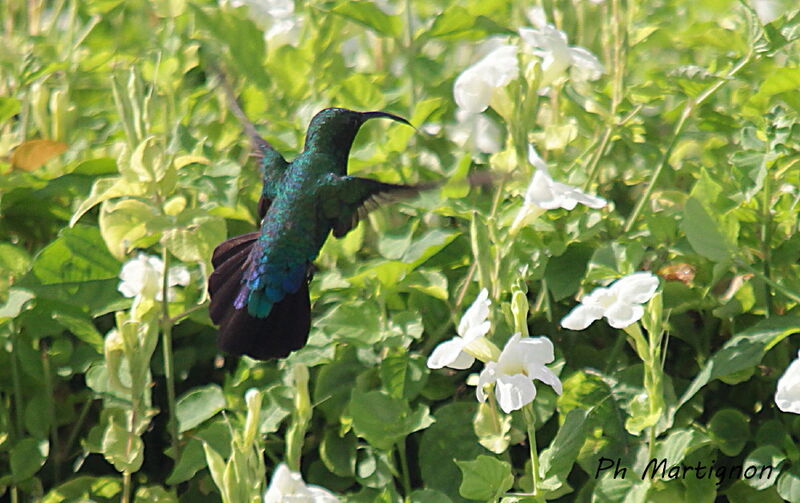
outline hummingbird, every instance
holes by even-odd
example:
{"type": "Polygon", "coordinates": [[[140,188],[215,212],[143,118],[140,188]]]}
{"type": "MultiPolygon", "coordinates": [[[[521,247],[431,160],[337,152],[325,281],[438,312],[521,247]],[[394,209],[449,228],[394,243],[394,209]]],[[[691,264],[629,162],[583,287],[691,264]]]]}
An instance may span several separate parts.
{"type": "Polygon", "coordinates": [[[417,192],[421,186],[394,184],[347,175],[347,167],[351,146],[361,126],[370,119],[385,118],[413,127],[405,118],[381,111],[360,112],[342,108],[326,108],[317,113],[309,124],[302,153],[289,163],[268,141],[259,135],[234,98],[232,90],[226,87],[233,114],[239,118],[254,146],[254,154],[261,169],[263,186],[258,205],[260,230],[228,239],[215,248],[212,258],[213,271],[208,280],[210,299],[209,313],[212,321],[219,326],[219,346],[225,352],[237,355],[247,355],[260,360],[284,357],[306,344],[311,324],[309,290],[313,262],[330,234],[337,238],[345,236],[381,197],[389,195],[407,196],[417,192]]]}

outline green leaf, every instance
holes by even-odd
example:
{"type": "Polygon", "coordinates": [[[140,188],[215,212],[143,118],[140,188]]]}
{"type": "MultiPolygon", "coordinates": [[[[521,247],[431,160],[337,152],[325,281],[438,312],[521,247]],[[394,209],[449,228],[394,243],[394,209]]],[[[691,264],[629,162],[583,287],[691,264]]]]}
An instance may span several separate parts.
{"type": "Polygon", "coordinates": [[[37,473],[44,464],[49,453],[49,441],[27,437],[16,443],[11,449],[9,460],[11,470],[12,480],[17,483],[25,481],[37,473]]]}
{"type": "Polygon", "coordinates": [[[550,258],[545,269],[545,278],[547,282],[547,286],[556,301],[563,299],[576,293],[584,276],[588,263],[594,252],[594,247],[579,243],[570,246],[562,255],[550,258]]]}
{"type": "Polygon", "coordinates": [[[9,291],[8,299],[6,303],[0,307],[0,321],[4,321],[6,319],[13,319],[20,315],[27,303],[29,301],[35,297],[34,294],[26,290],[15,288],[11,288],[9,291]]]}
{"type": "Polygon", "coordinates": [[[70,219],[69,225],[74,226],[81,217],[94,206],[109,199],[126,196],[141,196],[145,194],[147,190],[144,184],[130,182],[121,177],[98,178],[94,183],[87,199],[83,201],[70,219]]]}
{"type": "Polygon", "coordinates": [[[497,499],[512,487],[514,480],[509,463],[482,454],[472,461],[455,461],[462,473],[462,481],[458,492],[465,498],[482,501],[492,501],[497,499]]]}
{"type": "Polygon", "coordinates": [[[548,448],[541,453],[541,471],[545,479],[553,477],[566,478],[571,471],[576,458],[586,439],[587,434],[586,427],[586,411],[582,409],[572,409],[567,414],[555,437],[548,448]]]}
{"type": "Polygon", "coordinates": [[[709,433],[715,444],[726,456],[733,457],[739,454],[742,449],[749,439],[750,435],[749,426],[749,419],[741,412],[735,409],[725,408],[714,413],[709,423],[709,433]]]}
{"type": "Polygon", "coordinates": [[[357,440],[355,436],[350,433],[342,437],[333,429],[327,429],[320,444],[320,457],[327,468],[333,473],[341,477],[353,477],[355,474],[357,440]]]}
{"type": "Polygon", "coordinates": [[[468,418],[475,416],[477,404],[473,401],[460,401],[448,403],[438,408],[435,412],[436,423],[423,432],[419,450],[420,470],[425,486],[445,493],[456,503],[466,501],[459,495],[460,471],[454,460],[468,460],[488,452],[479,443],[468,418]]]}
{"type": "Polygon", "coordinates": [[[221,242],[225,240],[226,232],[226,227],[224,219],[217,217],[197,217],[191,224],[184,228],[172,229],[164,232],[162,241],[169,251],[179,259],[185,263],[200,262],[208,262],[215,247],[221,242]]]}
{"type": "Polygon", "coordinates": [[[385,13],[376,5],[369,1],[346,1],[338,4],[331,11],[369,28],[382,35],[389,37],[399,37],[402,33],[402,22],[399,16],[389,15],[385,13]]]}
{"type": "Polygon", "coordinates": [[[114,278],[118,276],[121,266],[119,262],[108,252],[98,229],[94,227],[81,225],[71,228],[66,228],[61,231],[58,238],[43,249],[35,258],[32,269],[43,285],[76,282],[83,282],[114,278]]]}
{"type": "Polygon", "coordinates": [[[759,467],[759,472],[758,476],[750,478],[745,478],[744,482],[751,487],[758,490],[762,490],[774,485],[782,468],[781,465],[786,460],[786,456],[783,451],[772,445],[766,445],[758,447],[747,455],[743,466],[754,466],[759,467]],[[763,472],[761,467],[768,467],[763,472]]]}
{"type": "Polygon", "coordinates": [[[697,375],[676,406],[675,411],[686,403],[703,387],[712,380],[724,377],[758,365],[768,350],[776,344],[793,333],[800,331],[800,318],[793,316],[773,316],[736,335],[731,339],[716,353],[709,360],[701,372],[697,375]]]}
{"type": "Polygon", "coordinates": [[[143,461],[144,449],[144,445],[140,437],[134,433],[129,431],[112,419],[109,423],[102,440],[102,449],[104,457],[120,472],[128,472],[132,473],[136,472],[141,468],[143,461]]]}
{"type": "Polygon", "coordinates": [[[355,388],[351,395],[349,410],[353,423],[354,430],[360,437],[364,438],[372,445],[379,449],[388,450],[410,433],[426,428],[435,421],[429,414],[427,406],[421,405],[412,412],[406,400],[394,398],[384,392],[378,391],[362,392],[355,388]]]}
{"type": "Polygon", "coordinates": [[[512,416],[500,413],[496,407],[492,407],[488,402],[483,402],[478,405],[478,410],[473,420],[473,427],[481,445],[493,453],[498,454],[505,452],[509,445],[512,416]]]}
{"type": "Polygon", "coordinates": [[[410,503],[452,503],[452,500],[444,494],[438,491],[430,489],[417,489],[410,494],[410,503]]]}
{"type": "Polygon", "coordinates": [[[404,398],[412,401],[424,387],[428,373],[426,365],[426,358],[416,354],[400,353],[394,353],[384,358],[380,366],[380,373],[384,388],[395,398],[404,398]]]}
{"type": "Polygon", "coordinates": [[[225,408],[225,399],[221,388],[217,384],[212,384],[201,388],[196,388],[190,391],[178,399],[176,406],[176,414],[179,430],[181,433],[196,427],[225,408]]]}
{"type": "Polygon", "coordinates": [[[797,503],[800,502],[800,464],[796,463],[793,463],[788,470],[784,470],[781,474],[778,480],[777,487],[778,494],[787,502],[797,503]]]}
{"type": "Polygon", "coordinates": [[[689,198],[686,203],[681,227],[688,239],[693,249],[698,253],[715,262],[722,262],[730,259],[733,246],[722,233],[718,224],[708,214],[700,202],[693,198],[689,198]]]}
{"type": "Polygon", "coordinates": [[[21,109],[21,103],[18,99],[10,97],[0,97],[0,124],[6,121],[15,115],[18,114],[21,109]]]}
{"type": "Polygon", "coordinates": [[[153,234],[152,229],[153,223],[161,218],[156,208],[139,200],[133,199],[126,199],[118,201],[105,201],[102,205],[98,221],[101,234],[108,249],[114,257],[120,260],[124,260],[127,254],[134,248],[139,247],[144,248],[156,242],[159,234],[153,234]]]}

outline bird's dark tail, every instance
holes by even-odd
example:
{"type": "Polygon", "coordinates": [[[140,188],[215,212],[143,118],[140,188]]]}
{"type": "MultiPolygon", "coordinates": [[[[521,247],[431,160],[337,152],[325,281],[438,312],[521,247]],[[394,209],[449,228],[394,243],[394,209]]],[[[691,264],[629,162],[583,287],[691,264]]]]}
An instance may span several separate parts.
{"type": "Polygon", "coordinates": [[[303,281],[299,289],[294,293],[290,293],[274,305],[267,318],[257,318],[248,314],[246,307],[237,310],[234,306],[234,301],[242,286],[242,278],[249,265],[250,253],[259,236],[259,231],[230,238],[216,247],[212,259],[214,271],[210,276],[208,288],[211,298],[209,313],[213,322],[219,325],[219,345],[223,351],[237,355],[245,354],[260,360],[285,357],[291,352],[305,345],[310,329],[310,301],[307,281],[303,281]]]}

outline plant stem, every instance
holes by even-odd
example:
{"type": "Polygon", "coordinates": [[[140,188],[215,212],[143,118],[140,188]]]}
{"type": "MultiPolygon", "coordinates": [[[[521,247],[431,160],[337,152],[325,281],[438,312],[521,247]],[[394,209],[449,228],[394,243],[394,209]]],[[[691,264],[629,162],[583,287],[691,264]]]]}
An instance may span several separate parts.
{"type": "Polygon", "coordinates": [[[51,438],[52,446],[50,450],[53,454],[53,471],[54,479],[56,484],[60,483],[61,455],[59,447],[58,425],[55,412],[55,399],[52,382],[52,375],[49,356],[46,345],[43,342],[40,349],[43,372],[45,393],[48,398],[48,408],[47,412],[51,426],[51,438]]]}
{"type": "Polygon", "coordinates": [[[754,53],[750,52],[743,58],[724,76],[720,77],[708,88],[695,99],[689,99],[685,105],[677,124],[676,125],[667,148],[664,152],[659,164],[652,174],[648,183],[648,187],[638,200],[636,206],[626,222],[624,229],[625,234],[629,232],[642,211],[644,206],[650,198],[660,175],[664,168],[668,163],[672,152],[682,132],[687,120],[696,109],[734,76],[754,58],[754,53]]]}
{"type": "Polygon", "coordinates": [[[539,472],[539,461],[535,435],[535,417],[532,403],[527,403],[523,409],[525,422],[526,422],[529,447],[530,451],[532,483],[532,494],[534,498],[539,498],[539,488],[541,484],[539,472]]]}
{"type": "Polygon", "coordinates": [[[123,492],[121,498],[121,503],[130,503],[131,487],[131,473],[126,470],[123,474],[123,492]]]}
{"type": "Polygon", "coordinates": [[[411,490],[410,477],[405,442],[405,438],[396,444],[400,460],[402,479],[402,483],[404,491],[404,496],[407,501],[410,496],[411,490]]]}
{"type": "Polygon", "coordinates": [[[169,301],[168,297],[169,283],[169,254],[165,246],[162,253],[162,257],[164,267],[162,289],[162,318],[161,322],[162,336],[162,346],[164,365],[164,370],[167,390],[168,410],[169,414],[168,419],[168,426],[174,459],[177,463],[180,454],[176,410],[174,364],[171,333],[172,327],[172,321],[169,315],[169,301]]]}

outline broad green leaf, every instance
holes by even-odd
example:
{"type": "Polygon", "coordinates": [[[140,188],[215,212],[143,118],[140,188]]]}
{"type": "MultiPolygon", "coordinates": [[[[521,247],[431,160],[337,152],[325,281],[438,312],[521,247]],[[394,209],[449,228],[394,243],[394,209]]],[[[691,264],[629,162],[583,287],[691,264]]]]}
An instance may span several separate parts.
{"type": "Polygon", "coordinates": [[[410,494],[410,503],[452,503],[452,500],[442,493],[438,491],[430,489],[417,489],[410,494]]]}
{"type": "Polygon", "coordinates": [[[13,288],[10,289],[7,301],[4,305],[0,306],[0,320],[16,318],[23,310],[28,302],[36,296],[33,293],[23,289],[13,288]]]}
{"type": "Polygon", "coordinates": [[[195,388],[184,395],[177,400],[176,409],[176,415],[178,424],[179,432],[183,432],[195,428],[218,413],[221,410],[225,408],[225,399],[221,388],[217,384],[213,384],[200,388],[195,388]]]}
{"type": "Polygon", "coordinates": [[[113,465],[117,471],[122,472],[126,471],[132,473],[136,472],[141,468],[144,457],[144,445],[141,438],[133,432],[129,431],[112,419],[107,427],[102,440],[102,448],[103,454],[107,461],[113,465]]]}
{"type": "Polygon", "coordinates": [[[566,416],[550,446],[540,454],[541,470],[544,478],[559,477],[565,478],[571,470],[576,458],[586,439],[586,420],[587,412],[582,409],[572,409],[566,416]]]}
{"type": "Polygon", "coordinates": [[[27,437],[16,443],[11,449],[9,458],[12,480],[17,483],[22,482],[28,479],[38,472],[45,462],[49,453],[49,441],[27,437]]]}
{"type": "Polygon", "coordinates": [[[130,182],[121,177],[108,177],[106,178],[100,178],[95,181],[88,197],[80,205],[70,220],[69,225],[74,226],[81,217],[89,210],[96,205],[109,199],[126,196],[141,196],[146,194],[146,188],[144,184],[130,182]]]}
{"type": "Polygon", "coordinates": [[[360,0],[362,1],[351,1],[341,2],[333,8],[331,12],[340,15],[367,27],[382,35],[389,37],[399,37],[402,32],[402,22],[399,16],[394,16],[385,13],[372,2],[360,0]]]}
{"type": "Polygon", "coordinates": [[[709,422],[709,433],[715,444],[724,455],[731,457],[737,456],[748,440],[750,435],[749,426],[749,418],[736,409],[726,408],[721,410],[716,411],[709,422]]]}
{"type": "Polygon", "coordinates": [[[51,489],[42,499],[42,503],[57,503],[77,501],[86,502],[107,499],[111,499],[120,494],[122,490],[122,478],[113,476],[99,477],[81,475],[73,478],[51,489]]]}
{"type": "Polygon", "coordinates": [[[193,223],[184,228],[172,229],[164,232],[162,241],[171,253],[184,262],[190,263],[195,262],[205,262],[209,261],[215,247],[225,239],[226,233],[226,227],[223,219],[216,217],[200,217],[193,220],[193,223]]]}
{"type": "Polygon", "coordinates": [[[731,339],[716,353],[711,357],[702,370],[694,379],[677,404],[676,409],[688,402],[699,390],[712,380],[724,377],[744,370],[759,364],[767,351],[779,342],[793,333],[800,331],[800,318],[792,316],[775,316],[758,323],[752,327],[736,335],[731,339]]]}
{"type": "Polygon", "coordinates": [[[573,244],[563,254],[557,257],[553,257],[548,261],[545,273],[548,288],[556,301],[563,299],[577,292],[586,270],[587,265],[594,251],[593,247],[581,244],[573,244]]]}
{"type": "Polygon", "coordinates": [[[356,461],[357,439],[351,432],[342,437],[334,429],[327,429],[320,444],[320,457],[327,468],[333,473],[341,477],[353,477],[355,474],[356,461]]]}
{"type": "Polygon", "coordinates": [[[78,282],[116,278],[122,266],[108,251],[97,228],[83,225],[62,229],[58,238],[47,246],[35,257],[32,269],[43,285],[52,284],[78,282]]]}
{"type": "Polygon", "coordinates": [[[462,477],[459,493],[465,498],[482,501],[492,501],[497,499],[512,487],[514,480],[509,463],[482,454],[472,461],[455,461],[461,471],[462,477]]]}
{"type": "Polygon", "coordinates": [[[479,403],[477,413],[473,419],[474,432],[478,438],[481,445],[490,451],[496,454],[502,454],[508,447],[511,439],[509,434],[511,427],[512,415],[502,414],[497,407],[493,407],[487,402],[479,403]]]}
{"type": "Polygon", "coordinates": [[[18,114],[21,108],[21,103],[18,99],[11,97],[0,97],[0,125],[15,115],[18,114]]]}
{"type": "Polygon", "coordinates": [[[793,463],[787,470],[783,470],[777,482],[777,490],[779,495],[787,502],[795,503],[800,502],[800,465],[793,463]]]}
{"type": "Polygon", "coordinates": [[[683,219],[681,226],[694,250],[712,261],[719,262],[730,260],[734,245],[730,243],[720,229],[719,224],[712,219],[700,203],[695,198],[689,198],[685,204],[683,219]]]}
{"type": "Polygon", "coordinates": [[[450,402],[436,409],[434,416],[437,421],[423,432],[419,453],[421,474],[425,486],[442,492],[448,495],[454,503],[462,503],[466,501],[459,494],[459,487],[461,480],[459,467],[455,464],[455,460],[470,460],[481,454],[489,453],[479,443],[468,418],[474,417],[477,407],[476,400],[450,402]]]}
{"type": "Polygon", "coordinates": [[[349,408],[349,412],[353,422],[354,431],[376,448],[386,450],[390,449],[398,442],[402,441],[406,435],[428,427],[434,422],[433,418],[429,415],[427,406],[421,405],[412,411],[406,400],[394,398],[387,394],[379,391],[362,392],[355,388],[352,393],[349,408]]]}
{"type": "Polygon", "coordinates": [[[743,466],[754,466],[759,467],[758,476],[744,479],[745,483],[755,489],[762,490],[774,485],[783,467],[782,465],[786,459],[786,455],[779,449],[771,444],[758,447],[747,455],[743,466]]]}
{"type": "Polygon", "coordinates": [[[160,218],[158,211],[152,205],[136,199],[127,199],[118,201],[105,201],[102,205],[98,221],[101,234],[106,245],[113,256],[119,260],[124,260],[127,254],[135,247],[146,247],[153,244],[157,240],[158,234],[154,236],[151,230],[154,222],[160,218]],[[148,238],[146,243],[142,243],[143,238],[148,238]]]}
{"type": "Polygon", "coordinates": [[[407,400],[413,400],[423,388],[427,379],[428,372],[426,366],[426,359],[420,355],[405,353],[393,353],[383,359],[380,365],[380,375],[384,387],[394,398],[403,398],[407,400]]]}

